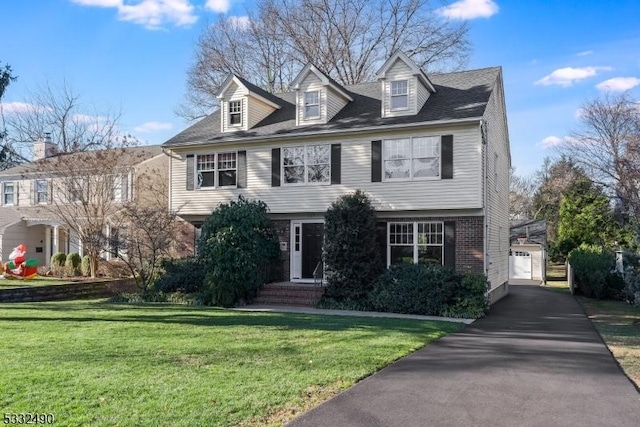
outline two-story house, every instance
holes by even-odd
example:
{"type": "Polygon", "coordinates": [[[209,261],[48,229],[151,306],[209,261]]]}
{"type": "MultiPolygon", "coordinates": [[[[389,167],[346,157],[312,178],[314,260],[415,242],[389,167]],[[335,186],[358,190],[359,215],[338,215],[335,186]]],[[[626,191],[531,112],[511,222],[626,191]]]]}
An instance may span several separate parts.
{"type": "MultiPolygon", "coordinates": [[[[48,136],[34,143],[34,158],[33,162],[14,167],[0,172],[0,260],[6,260],[14,247],[24,243],[28,250],[27,257],[37,259],[40,265],[48,265],[52,254],[59,252],[65,253],[76,252],[83,254],[83,240],[65,222],[64,213],[71,215],[102,215],[108,217],[123,203],[148,197],[138,184],[142,176],[153,175],[154,184],[168,192],[168,157],[159,146],[146,146],[116,149],[110,151],[94,151],[65,154],[57,154],[55,145],[48,136]],[[105,191],[109,193],[99,206],[83,205],[82,199],[105,191]],[[79,205],[73,209],[65,209],[66,203],[79,205]],[[108,211],[104,208],[111,205],[108,211]]],[[[113,222],[106,218],[106,236],[113,236],[117,231],[113,222]]],[[[108,260],[115,256],[109,248],[105,248],[103,256],[108,260]]]]}
{"type": "Polygon", "coordinates": [[[438,262],[460,270],[484,273],[491,282],[490,299],[497,300],[508,292],[509,215],[508,192],[510,153],[501,67],[427,75],[405,54],[396,51],[377,73],[377,82],[342,86],[311,65],[307,65],[292,83],[290,92],[272,95],[236,75],[230,75],[217,92],[221,108],[162,144],[170,152],[171,206],[180,208],[180,216],[196,225],[201,224],[216,206],[241,196],[266,202],[279,232],[285,281],[309,282],[321,258],[323,237],[323,216],[330,204],[338,197],[360,188],[368,194],[377,212],[380,239],[387,266],[401,262],[438,262]]]}

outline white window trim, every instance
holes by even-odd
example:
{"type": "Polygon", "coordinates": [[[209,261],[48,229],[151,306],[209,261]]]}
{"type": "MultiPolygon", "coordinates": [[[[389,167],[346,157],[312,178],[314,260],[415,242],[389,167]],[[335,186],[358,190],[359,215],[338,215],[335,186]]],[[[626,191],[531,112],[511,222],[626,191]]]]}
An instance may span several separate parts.
{"type": "Polygon", "coordinates": [[[391,112],[400,111],[405,111],[409,110],[409,79],[403,79],[401,80],[395,80],[390,82],[389,91],[390,98],[389,99],[389,108],[391,112]],[[404,81],[406,84],[406,90],[404,94],[393,94],[393,87],[394,83],[399,83],[404,81]],[[406,107],[399,107],[393,108],[393,99],[399,97],[406,97],[406,107]]]}
{"type": "Polygon", "coordinates": [[[2,206],[17,206],[18,198],[18,182],[16,181],[4,181],[6,182],[2,182],[2,206]],[[7,193],[6,192],[6,188],[7,184],[8,184],[12,185],[13,189],[12,193],[11,193],[13,197],[13,202],[11,203],[7,203],[5,202],[7,193]]]}
{"type": "Polygon", "coordinates": [[[48,205],[49,203],[50,197],[49,193],[51,190],[51,186],[49,180],[45,179],[37,179],[33,181],[35,186],[34,193],[34,204],[39,205],[48,205]],[[38,183],[40,182],[45,182],[46,184],[45,201],[40,203],[38,195],[43,192],[38,191],[38,183]]]}
{"type": "Polygon", "coordinates": [[[238,128],[243,126],[244,119],[243,114],[243,103],[244,105],[243,99],[232,99],[227,102],[227,123],[229,128],[238,128]],[[235,114],[239,114],[240,116],[240,122],[236,124],[232,124],[231,117],[232,116],[231,105],[233,103],[239,103],[240,107],[240,109],[239,113],[232,113],[235,114]]]}
{"type": "Polygon", "coordinates": [[[303,120],[317,120],[321,118],[321,90],[316,90],[314,91],[307,91],[303,93],[303,120]],[[313,93],[317,94],[317,103],[311,104],[307,104],[307,94],[311,94],[313,93]],[[318,106],[318,114],[312,116],[307,114],[307,106],[318,106]]]}
{"type": "Polygon", "coordinates": [[[238,178],[238,151],[221,151],[219,152],[196,154],[194,158],[194,189],[198,191],[203,191],[219,189],[233,189],[237,188],[238,178]],[[198,157],[206,155],[214,155],[214,170],[207,170],[207,172],[214,172],[214,186],[206,186],[202,187],[198,185],[198,157]],[[236,167],[235,169],[218,169],[218,154],[234,154],[236,167]],[[236,185],[220,186],[219,183],[219,171],[236,170],[236,185]]]}
{"type": "MultiPolygon", "coordinates": [[[[418,264],[418,246],[441,246],[442,255],[441,256],[441,265],[444,265],[445,259],[444,247],[445,245],[445,226],[443,221],[391,221],[387,223],[386,243],[387,257],[386,259],[387,263],[387,267],[391,267],[391,249],[392,245],[390,242],[390,233],[392,224],[412,224],[413,228],[413,258],[414,264],[418,264]],[[418,234],[419,224],[441,224],[442,230],[442,243],[440,244],[418,245],[418,234]]],[[[409,246],[407,245],[401,245],[395,244],[392,246],[409,246]]]]}
{"type": "Polygon", "coordinates": [[[383,182],[394,182],[417,181],[425,181],[442,180],[442,139],[441,135],[419,135],[421,136],[416,136],[401,138],[390,138],[382,141],[382,172],[381,170],[383,182]],[[414,139],[418,139],[421,138],[437,138],[439,147],[439,167],[438,176],[432,177],[414,177],[413,164],[414,157],[413,156],[413,143],[414,139]],[[410,176],[407,178],[387,178],[385,172],[385,142],[390,141],[397,140],[400,139],[409,139],[410,143],[410,157],[408,158],[410,166],[410,176]]]}
{"type": "Polygon", "coordinates": [[[285,167],[284,162],[284,154],[281,155],[280,166],[280,170],[281,182],[283,186],[294,186],[317,185],[331,185],[331,170],[332,166],[331,161],[331,144],[310,144],[308,145],[297,145],[291,146],[281,147],[281,154],[283,152],[285,148],[295,148],[300,147],[304,148],[304,182],[294,183],[287,183],[285,177],[284,171],[285,167]],[[308,182],[308,171],[307,169],[309,165],[307,159],[307,148],[314,146],[329,146],[329,180],[326,182],[308,182]]]}

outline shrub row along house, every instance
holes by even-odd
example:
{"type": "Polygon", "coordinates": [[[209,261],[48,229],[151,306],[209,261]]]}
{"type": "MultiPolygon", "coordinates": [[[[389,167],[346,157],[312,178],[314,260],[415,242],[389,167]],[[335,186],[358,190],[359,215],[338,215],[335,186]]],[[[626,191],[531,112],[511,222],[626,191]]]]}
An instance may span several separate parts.
{"type": "Polygon", "coordinates": [[[308,64],[291,84],[292,91],[273,96],[240,77],[231,74],[217,91],[220,109],[167,141],[163,146],[170,154],[170,207],[198,227],[218,205],[242,197],[266,201],[279,234],[283,279],[300,282],[312,281],[322,263],[323,217],[330,204],[339,196],[361,189],[367,193],[377,211],[379,239],[387,266],[402,262],[436,262],[456,269],[486,274],[491,284],[490,297],[493,302],[508,293],[509,235],[508,192],[510,153],[501,68],[497,67],[453,73],[427,75],[405,54],[396,51],[379,70],[376,82],[345,86],[339,84],[313,66],[308,64]]]}

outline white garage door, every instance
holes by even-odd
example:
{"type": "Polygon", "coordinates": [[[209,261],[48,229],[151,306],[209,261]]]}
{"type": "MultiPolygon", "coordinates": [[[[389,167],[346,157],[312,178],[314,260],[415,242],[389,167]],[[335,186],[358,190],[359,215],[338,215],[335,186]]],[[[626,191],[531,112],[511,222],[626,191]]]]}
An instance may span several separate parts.
{"type": "Polygon", "coordinates": [[[531,254],[526,251],[511,251],[509,259],[510,259],[510,277],[513,279],[532,279],[532,265],[531,254]]]}

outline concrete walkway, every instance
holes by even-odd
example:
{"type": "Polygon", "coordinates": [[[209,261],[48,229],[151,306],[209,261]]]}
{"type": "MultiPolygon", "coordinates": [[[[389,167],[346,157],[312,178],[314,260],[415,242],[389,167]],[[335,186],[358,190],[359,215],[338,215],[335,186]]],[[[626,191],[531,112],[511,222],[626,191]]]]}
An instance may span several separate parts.
{"type": "Polygon", "coordinates": [[[572,296],[531,285],[515,285],[510,288],[511,294],[493,306],[489,316],[469,325],[462,331],[448,336],[402,359],[291,422],[291,426],[508,426],[617,426],[640,426],[640,395],[618,366],[594,328],[572,296]]]}

